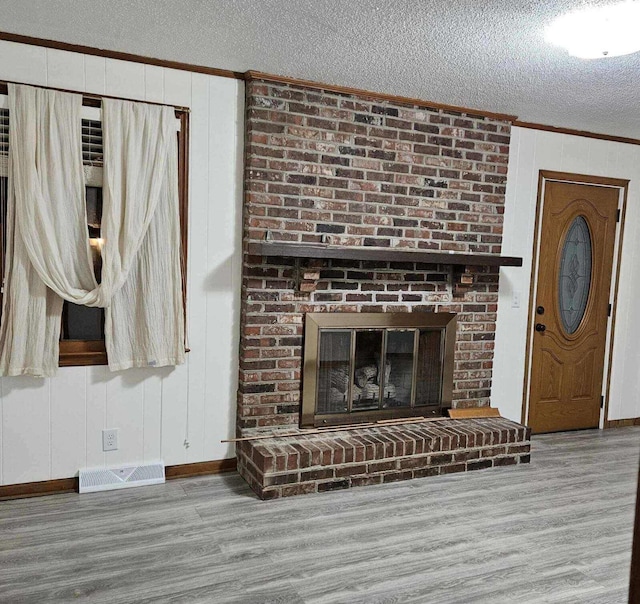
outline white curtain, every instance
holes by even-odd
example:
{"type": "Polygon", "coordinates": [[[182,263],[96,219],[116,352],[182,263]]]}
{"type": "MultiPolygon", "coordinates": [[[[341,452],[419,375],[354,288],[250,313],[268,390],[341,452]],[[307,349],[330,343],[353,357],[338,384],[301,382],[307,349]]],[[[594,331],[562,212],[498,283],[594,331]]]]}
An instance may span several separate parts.
{"type": "Polygon", "coordinates": [[[103,103],[104,171],[102,228],[103,248],[102,283],[96,284],[88,239],[81,141],[81,95],[9,84],[10,139],[6,277],[0,338],[0,375],[52,375],[57,369],[62,299],[83,305],[106,307],[105,336],[110,369],[114,370],[137,366],[159,366],[184,362],[184,329],[180,275],[180,246],[177,180],[177,149],[175,119],[171,108],[107,99],[103,103]]]}
{"type": "Polygon", "coordinates": [[[104,233],[102,284],[112,291],[111,304],[106,310],[105,335],[109,365],[112,370],[136,367],[174,365],[184,363],[184,319],[180,256],[180,232],[178,194],[176,118],[173,109],[139,103],[104,99],[103,106],[104,171],[102,228],[104,233]],[[109,244],[110,233],[112,242],[117,236],[118,246],[109,244]]]}

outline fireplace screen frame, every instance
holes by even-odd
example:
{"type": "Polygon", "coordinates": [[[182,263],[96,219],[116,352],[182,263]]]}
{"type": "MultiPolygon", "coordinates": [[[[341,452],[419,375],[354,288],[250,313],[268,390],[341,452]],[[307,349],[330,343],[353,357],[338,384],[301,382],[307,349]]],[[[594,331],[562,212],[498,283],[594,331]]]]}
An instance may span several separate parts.
{"type": "MultiPolygon", "coordinates": [[[[345,424],[355,424],[386,419],[422,416],[442,416],[452,404],[455,343],[457,324],[457,314],[448,312],[428,312],[426,313],[307,313],[305,317],[305,340],[304,345],[302,407],[300,417],[300,426],[304,428],[345,424]],[[318,396],[320,361],[320,347],[321,331],[352,331],[383,330],[394,331],[404,329],[424,329],[441,332],[441,364],[440,401],[438,405],[414,406],[415,397],[412,393],[410,406],[363,410],[352,410],[341,413],[321,414],[316,412],[316,403],[318,396]]],[[[351,367],[354,368],[355,346],[351,346],[351,367]]],[[[353,385],[353,377],[351,375],[349,391],[353,385]]],[[[355,333],[350,339],[355,342],[355,333]]],[[[414,369],[417,364],[417,357],[414,361],[414,369]]]]}

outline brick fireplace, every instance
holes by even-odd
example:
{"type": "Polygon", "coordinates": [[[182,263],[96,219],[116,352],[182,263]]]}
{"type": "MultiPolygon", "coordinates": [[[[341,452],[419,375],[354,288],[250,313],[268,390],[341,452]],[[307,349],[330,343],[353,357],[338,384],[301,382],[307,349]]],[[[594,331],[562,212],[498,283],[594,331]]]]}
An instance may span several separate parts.
{"type": "MultiPolygon", "coordinates": [[[[300,425],[304,320],[307,313],[456,313],[452,393],[452,407],[489,406],[499,271],[498,267],[478,264],[464,268],[473,285],[457,288],[453,267],[445,262],[426,262],[424,256],[393,253],[406,251],[500,256],[510,129],[509,119],[373,98],[256,77],[246,83],[247,114],[240,367],[237,412],[238,436],[294,431],[300,425]],[[264,243],[306,244],[351,250],[385,250],[375,259],[328,258],[273,256],[264,252],[264,243]]],[[[420,427],[387,429],[386,434],[348,432],[349,445],[315,439],[244,441],[238,445],[238,468],[257,493],[265,498],[385,480],[385,476],[439,473],[441,468],[469,469],[528,460],[528,432],[517,424],[501,419],[482,424],[446,421],[435,423],[419,436],[420,427]]]]}

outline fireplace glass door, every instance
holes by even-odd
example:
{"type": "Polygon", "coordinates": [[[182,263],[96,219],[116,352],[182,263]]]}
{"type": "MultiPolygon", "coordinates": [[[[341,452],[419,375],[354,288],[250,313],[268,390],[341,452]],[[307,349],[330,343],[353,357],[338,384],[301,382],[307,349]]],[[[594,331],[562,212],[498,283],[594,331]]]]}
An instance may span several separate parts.
{"type": "Polygon", "coordinates": [[[439,415],[450,405],[452,385],[453,342],[455,331],[455,316],[450,313],[412,313],[400,320],[395,316],[389,325],[384,325],[385,314],[345,314],[329,316],[308,315],[304,367],[303,425],[318,425],[367,421],[376,418],[439,415]],[[357,318],[359,324],[349,325],[348,320],[357,318]]]}

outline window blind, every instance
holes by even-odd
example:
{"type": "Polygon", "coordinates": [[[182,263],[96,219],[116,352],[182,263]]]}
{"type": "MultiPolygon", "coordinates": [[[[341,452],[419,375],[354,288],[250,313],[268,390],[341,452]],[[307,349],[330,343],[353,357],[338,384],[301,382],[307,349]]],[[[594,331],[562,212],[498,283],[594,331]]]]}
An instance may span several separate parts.
{"type": "MultiPolygon", "coordinates": [[[[85,181],[88,186],[102,186],[103,144],[102,124],[99,120],[82,119],[82,142],[83,164],[85,168],[85,181]]],[[[9,109],[0,108],[0,177],[6,177],[8,173],[9,129],[9,109]]]]}
{"type": "Polygon", "coordinates": [[[83,164],[86,166],[103,166],[103,142],[102,125],[100,121],[84,119],[82,121],[82,138],[83,164]]]}
{"type": "MultiPolygon", "coordinates": [[[[83,164],[85,168],[85,178],[87,186],[102,186],[103,146],[103,137],[101,121],[94,119],[82,119],[82,142],[83,164]]],[[[0,177],[6,177],[8,173],[9,129],[9,109],[0,107],[0,177]]],[[[88,112],[90,111],[98,116],[99,112],[94,108],[85,108],[88,112]]],[[[176,119],[176,127],[178,131],[180,122],[176,119]]]]}
{"type": "Polygon", "coordinates": [[[0,109],[0,155],[8,155],[9,141],[9,113],[8,109],[0,109]]]}
{"type": "Polygon", "coordinates": [[[8,162],[9,140],[9,111],[5,108],[0,108],[0,177],[4,177],[8,176],[8,162]]]}
{"type": "MultiPolygon", "coordinates": [[[[83,161],[84,165],[93,166],[102,166],[103,160],[103,144],[102,125],[100,121],[87,119],[82,119],[82,139],[83,161]]],[[[9,149],[9,113],[8,109],[0,109],[0,155],[7,156],[9,149]]]]}

